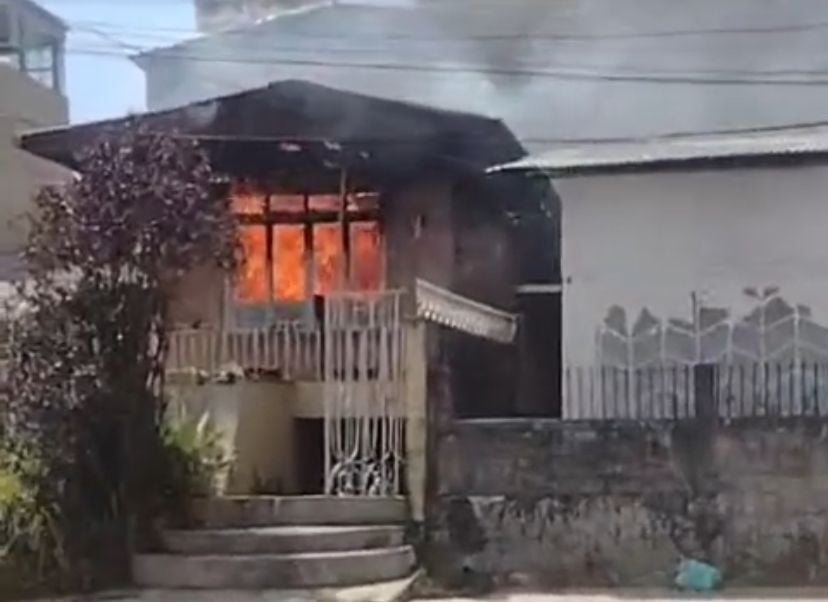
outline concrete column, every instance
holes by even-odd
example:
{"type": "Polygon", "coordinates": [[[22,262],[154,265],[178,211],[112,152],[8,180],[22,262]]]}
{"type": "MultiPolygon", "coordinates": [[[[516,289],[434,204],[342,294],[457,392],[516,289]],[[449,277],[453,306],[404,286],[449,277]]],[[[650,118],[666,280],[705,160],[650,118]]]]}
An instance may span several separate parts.
{"type": "Polygon", "coordinates": [[[405,325],[405,390],[404,395],[406,411],[406,475],[412,519],[417,522],[422,522],[425,518],[427,431],[427,414],[426,409],[427,387],[426,324],[420,320],[414,320],[405,325]]]}

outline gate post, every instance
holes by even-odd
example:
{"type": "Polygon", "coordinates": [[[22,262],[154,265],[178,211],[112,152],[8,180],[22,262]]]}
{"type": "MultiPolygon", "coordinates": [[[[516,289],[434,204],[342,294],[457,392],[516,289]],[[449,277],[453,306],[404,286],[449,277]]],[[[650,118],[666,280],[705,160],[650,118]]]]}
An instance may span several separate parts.
{"type": "Polygon", "coordinates": [[[698,364],[693,367],[694,387],[694,406],[696,419],[703,422],[708,422],[716,418],[719,410],[716,406],[716,365],[712,364],[698,364]]]}

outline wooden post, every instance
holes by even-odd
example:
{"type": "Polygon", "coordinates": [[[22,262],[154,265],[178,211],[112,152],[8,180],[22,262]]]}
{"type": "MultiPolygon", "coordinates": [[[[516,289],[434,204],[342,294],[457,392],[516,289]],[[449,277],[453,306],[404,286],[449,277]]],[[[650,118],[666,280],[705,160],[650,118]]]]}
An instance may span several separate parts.
{"type": "Polygon", "coordinates": [[[341,230],[343,256],[343,263],[340,273],[340,290],[345,290],[349,287],[350,281],[350,237],[349,226],[347,216],[347,200],[348,190],[347,171],[342,167],[340,172],[339,203],[339,222],[341,230]]]}
{"type": "Polygon", "coordinates": [[[314,249],[313,224],[310,218],[310,195],[306,192],[303,196],[303,207],[305,218],[303,227],[304,243],[305,287],[305,319],[306,323],[312,323],[314,310],[313,297],[315,290],[316,276],[314,258],[314,249]]]}
{"type": "Polygon", "coordinates": [[[271,195],[269,192],[265,199],[265,216],[266,240],[266,247],[265,254],[266,258],[267,300],[266,305],[268,322],[272,324],[275,320],[275,282],[277,275],[275,272],[276,266],[273,255],[274,227],[276,226],[270,222],[269,218],[271,195]]]}

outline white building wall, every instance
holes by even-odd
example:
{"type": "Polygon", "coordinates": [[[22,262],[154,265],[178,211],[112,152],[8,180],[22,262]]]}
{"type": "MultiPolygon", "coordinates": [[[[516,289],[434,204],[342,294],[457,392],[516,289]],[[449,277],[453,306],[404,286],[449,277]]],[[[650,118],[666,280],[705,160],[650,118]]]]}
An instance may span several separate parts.
{"type": "Polygon", "coordinates": [[[563,204],[562,265],[564,280],[563,313],[564,359],[567,366],[611,365],[636,367],[713,361],[728,362],[768,358],[784,362],[828,358],[828,313],[828,166],[677,171],[642,174],[574,177],[554,182],[563,204]],[[776,305],[764,313],[755,311],[764,304],[744,291],[751,286],[761,295],[765,288],[776,305]],[[617,337],[618,330],[629,334],[644,309],[651,315],[637,337],[617,337]],[[760,337],[744,330],[752,323],[742,319],[750,313],[767,327],[760,337]],[[695,333],[666,344],[663,336],[669,331],[695,333]],[[728,311],[699,316],[699,308],[720,308],[728,311]],[[613,331],[609,347],[599,334],[613,331]],[[793,350],[789,340],[808,340],[793,350]],[[670,326],[669,319],[683,320],[684,325],[670,326]],[[607,327],[606,319],[612,307],[614,315],[607,327]],[[668,357],[655,358],[654,347],[660,345],[658,354],[668,357]],[[628,356],[619,360],[626,343],[628,356]]]}

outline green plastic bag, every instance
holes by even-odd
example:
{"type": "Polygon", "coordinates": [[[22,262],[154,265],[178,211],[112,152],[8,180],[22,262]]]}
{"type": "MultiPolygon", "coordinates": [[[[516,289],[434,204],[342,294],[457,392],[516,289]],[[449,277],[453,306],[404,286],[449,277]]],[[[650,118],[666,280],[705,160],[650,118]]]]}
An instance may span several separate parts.
{"type": "Polygon", "coordinates": [[[700,592],[711,592],[716,590],[721,586],[722,578],[721,571],[716,567],[706,563],[694,560],[683,560],[679,566],[676,577],[674,582],[677,588],[687,591],[700,592]]]}

